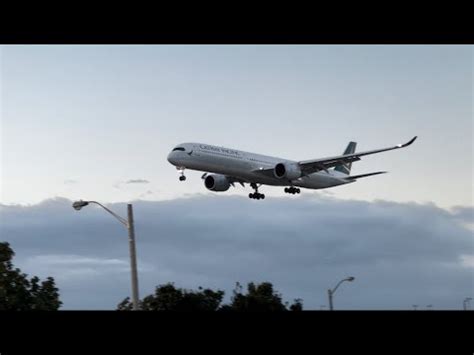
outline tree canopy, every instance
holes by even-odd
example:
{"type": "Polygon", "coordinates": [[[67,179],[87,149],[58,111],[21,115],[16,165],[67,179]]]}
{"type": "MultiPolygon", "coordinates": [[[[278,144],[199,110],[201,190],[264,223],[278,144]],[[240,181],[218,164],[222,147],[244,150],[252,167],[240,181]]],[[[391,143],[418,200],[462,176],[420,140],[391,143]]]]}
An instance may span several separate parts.
{"type": "MultiPolygon", "coordinates": [[[[222,300],[224,295],[224,291],[215,291],[208,289],[204,289],[200,287],[197,291],[188,290],[177,288],[171,282],[157,287],[156,288],[154,294],[145,297],[140,303],[140,310],[163,311],[217,311],[222,300]]],[[[132,310],[132,304],[127,296],[118,306],[118,310],[132,310]]]]}
{"type": "Polygon", "coordinates": [[[12,261],[14,254],[8,242],[0,242],[0,310],[58,310],[62,303],[59,298],[59,291],[53,278],[49,276],[44,282],[35,276],[29,280],[27,274],[22,273],[20,269],[14,267],[12,261]]]}
{"type": "Polygon", "coordinates": [[[294,303],[290,306],[282,301],[282,296],[274,290],[273,285],[269,282],[264,282],[257,284],[252,282],[247,285],[247,292],[245,295],[242,291],[242,286],[238,283],[236,284],[230,304],[224,308],[225,310],[246,311],[285,311],[289,310],[294,311],[298,311],[302,310],[302,301],[299,299],[294,300],[294,303]]]}
{"type": "MultiPolygon", "coordinates": [[[[259,284],[251,283],[247,284],[247,293],[243,294],[241,285],[237,282],[230,304],[221,305],[225,293],[221,290],[214,291],[210,289],[204,289],[201,287],[196,291],[177,288],[171,283],[164,284],[156,287],[154,294],[145,297],[140,303],[140,309],[150,311],[289,311],[301,311],[303,305],[301,299],[296,299],[290,306],[282,301],[281,295],[274,290],[272,284],[268,282],[264,282],[259,284]]],[[[118,310],[131,310],[133,305],[127,296],[118,306],[118,310]]]]}

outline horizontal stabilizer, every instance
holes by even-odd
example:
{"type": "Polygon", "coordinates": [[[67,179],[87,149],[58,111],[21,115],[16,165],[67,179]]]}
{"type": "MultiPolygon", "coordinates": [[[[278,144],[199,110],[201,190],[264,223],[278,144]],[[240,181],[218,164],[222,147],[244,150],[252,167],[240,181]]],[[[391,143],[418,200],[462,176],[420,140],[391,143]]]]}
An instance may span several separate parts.
{"type": "Polygon", "coordinates": [[[364,174],[351,176],[349,176],[345,179],[351,180],[354,180],[360,178],[376,175],[381,174],[388,173],[385,171],[379,171],[381,172],[376,172],[364,174]]]}

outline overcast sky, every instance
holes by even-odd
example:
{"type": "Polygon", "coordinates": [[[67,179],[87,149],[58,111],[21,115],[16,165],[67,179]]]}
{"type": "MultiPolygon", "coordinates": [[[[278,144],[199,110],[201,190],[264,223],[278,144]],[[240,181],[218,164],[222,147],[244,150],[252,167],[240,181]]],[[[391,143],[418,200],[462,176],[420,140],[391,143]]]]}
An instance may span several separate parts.
{"type": "MultiPolygon", "coordinates": [[[[468,223],[474,223],[473,208],[459,208],[450,213],[433,205],[382,201],[372,202],[342,200],[318,193],[307,196],[266,198],[264,203],[255,203],[246,197],[220,195],[192,197],[167,201],[134,201],[141,296],[150,294],[159,283],[175,282],[176,286],[195,289],[199,286],[225,290],[227,302],[235,283],[271,281],[287,302],[302,297],[306,309],[319,309],[321,305],[327,306],[327,289],[349,275],[357,277],[353,284],[346,283],[337,290],[334,301],[338,309],[410,309],[414,303],[424,308],[431,303],[435,309],[461,309],[464,298],[474,294],[474,248],[472,230],[468,229],[468,223]]],[[[17,254],[14,263],[28,274],[55,277],[66,309],[112,309],[131,292],[127,236],[124,228],[99,207],[92,206],[77,212],[71,208],[71,200],[55,199],[31,206],[0,206],[3,219],[1,226],[2,239],[8,240],[17,254]]],[[[111,209],[125,214],[125,204],[111,204],[111,209]]]]}
{"type": "Polygon", "coordinates": [[[182,287],[204,286],[224,289],[229,293],[236,281],[272,281],[287,301],[299,297],[312,309],[327,303],[326,289],[350,273],[357,281],[340,289],[334,303],[351,309],[376,308],[401,309],[424,303],[440,308],[461,308],[463,298],[474,295],[473,185],[473,58],[471,46],[0,46],[0,240],[9,240],[17,254],[16,261],[26,273],[56,277],[67,309],[112,308],[129,293],[129,265],[125,231],[111,217],[92,207],[76,213],[70,206],[72,199],[99,199],[125,214],[125,202],[135,201],[142,296],[158,284],[171,281],[182,287]],[[219,195],[206,190],[198,172],[187,171],[187,182],[179,182],[177,170],[165,160],[170,150],[180,142],[201,142],[297,160],[340,155],[349,141],[358,141],[357,151],[405,143],[416,134],[420,138],[409,148],[367,157],[352,166],[354,175],[386,169],[390,174],[363,179],[359,182],[319,192],[304,190],[300,196],[286,195],[279,187],[264,187],[265,201],[248,200],[249,188],[237,187],[219,195]]]}

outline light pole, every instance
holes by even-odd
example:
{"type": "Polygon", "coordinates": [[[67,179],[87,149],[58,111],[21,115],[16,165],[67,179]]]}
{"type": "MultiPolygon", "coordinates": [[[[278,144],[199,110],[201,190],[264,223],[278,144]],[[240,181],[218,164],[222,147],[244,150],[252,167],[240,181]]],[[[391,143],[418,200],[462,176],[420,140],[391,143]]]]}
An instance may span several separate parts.
{"type": "Polygon", "coordinates": [[[330,289],[328,289],[329,305],[330,310],[332,311],[333,309],[333,296],[336,290],[342,282],[347,281],[351,282],[356,278],[351,276],[352,277],[348,277],[340,281],[332,290],[330,289]]]}
{"type": "Polygon", "coordinates": [[[78,211],[82,208],[90,204],[90,203],[94,203],[100,206],[112,215],[122,224],[128,229],[130,257],[131,269],[132,297],[133,310],[139,310],[139,293],[138,286],[137,263],[136,259],[135,236],[133,214],[132,204],[127,204],[127,213],[128,219],[124,219],[103,205],[96,201],[84,201],[80,200],[73,203],[72,207],[78,211]]]}

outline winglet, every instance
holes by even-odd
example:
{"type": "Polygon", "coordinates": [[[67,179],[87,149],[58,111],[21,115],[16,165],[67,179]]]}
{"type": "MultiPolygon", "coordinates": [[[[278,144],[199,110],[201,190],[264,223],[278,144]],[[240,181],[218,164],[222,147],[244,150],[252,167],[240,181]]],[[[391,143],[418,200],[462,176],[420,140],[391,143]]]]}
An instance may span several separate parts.
{"type": "Polygon", "coordinates": [[[417,136],[414,137],[408,142],[404,144],[399,144],[398,147],[400,147],[400,148],[408,146],[412,144],[417,138],[417,136]]]}

